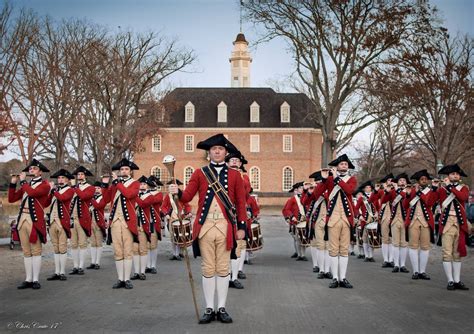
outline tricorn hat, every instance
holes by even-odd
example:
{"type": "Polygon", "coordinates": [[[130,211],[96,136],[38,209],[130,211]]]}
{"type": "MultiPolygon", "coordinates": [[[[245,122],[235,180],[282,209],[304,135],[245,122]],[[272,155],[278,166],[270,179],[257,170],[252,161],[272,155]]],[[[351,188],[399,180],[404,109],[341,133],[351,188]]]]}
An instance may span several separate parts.
{"type": "Polygon", "coordinates": [[[295,183],[289,191],[289,192],[293,192],[296,189],[300,187],[304,186],[304,182],[298,182],[296,183],[295,183]]]}
{"type": "Polygon", "coordinates": [[[361,184],[360,184],[359,188],[362,192],[363,190],[366,186],[371,186],[372,189],[374,189],[374,185],[372,181],[370,180],[368,180],[366,181],[361,184]]]}
{"type": "Polygon", "coordinates": [[[425,169],[418,171],[414,173],[410,178],[418,181],[421,177],[425,176],[426,177],[430,180],[434,179],[430,176],[430,175],[426,169],[425,169]]]}
{"type": "Polygon", "coordinates": [[[41,171],[46,173],[50,172],[48,168],[36,159],[32,159],[32,160],[29,165],[28,165],[21,171],[26,172],[28,172],[30,167],[34,166],[39,167],[41,171]]]}
{"type": "Polygon", "coordinates": [[[321,171],[317,171],[313,173],[308,177],[311,178],[312,178],[316,181],[321,181],[322,179],[321,171]]]}
{"type": "Polygon", "coordinates": [[[163,183],[154,175],[152,175],[148,178],[154,182],[155,186],[163,186],[163,183]]]}
{"type": "Polygon", "coordinates": [[[95,181],[93,185],[95,187],[102,187],[102,182],[99,181],[95,181]]]}
{"type": "Polygon", "coordinates": [[[156,187],[156,184],[150,179],[143,175],[137,180],[141,183],[145,183],[149,186],[152,187],[156,187]]]}
{"type": "Polygon", "coordinates": [[[397,182],[402,178],[404,178],[409,184],[410,180],[407,173],[403,172],[399,174],[392,180],[396,182],[397,182]]]}
{"type": "Polygon", "coordinates": [[[74,177],[70,172],[65,169],[61,169],[57,171],[54,174],[50,175],[50,178],[56,178],[60,176],[63,176],[69,179],[70,180],[74,178],[74,177]]]}
{"type": "Polygon", "coordinates": [[[139,167],[133,162],[125,158],[124,158],[112,166],[112,170],[120,170],[121,167],[128,167],[132,170],[139,170],[139,167]]]}
{"type": "Polygon", "coordinates": [[[466,177],[467,177],[467,174],[462,170],[458,164],[450,164],[452,165],[447,165],[442,168],[438,171],[438,174],[447,175],[448,175],[451,173],[456,172],[460,174],[461,176],[466,177]]]}
{"type": "Polygon", "coordinates": [[[332,166],[337,166],[339,163],[344,161],[348,163],[349,169],[355,169],[355,167],[350,160],[346,154],[343,154],[335,159],[335,160],[332,161],[327,165],[332,166]]]}
{"type": "Polygon", "coordinates": [[[238,152],[238,151],[234,145],[222,134],[217,134],[215,135],[210,137],[205,140],[198,143],[197,146],[198,149],[202,149],[208,151],[214,146],[221,146],[226,148],[229,153],[233,153],[238,152]]]}
{"type": "Polygon", "coordinates": [[[385,176],[381,179],[380,180],[379,182],[382,183],[384,183],[388,181],[388,179],[392,179],[392,180],[394,179],[394,175],[391,173],[385,176]]]}
{"type": "Polygon", "coordinates": [[[80,172],[84,173],[87,176],[93,176],[93,175],[88,169],[83,166],[80,166],[76,168],[72,173],[73,175],[77,175],[80,172]]]}
{"type": "MultiPolygon", "coordinates": [[[[174,180],[177,182],[175,183],[179,186],[184,184],[178,179],[174,180]]],[[[167,185],[174,184],[173,180],[171,180],[166,183],[167,185]]]]}

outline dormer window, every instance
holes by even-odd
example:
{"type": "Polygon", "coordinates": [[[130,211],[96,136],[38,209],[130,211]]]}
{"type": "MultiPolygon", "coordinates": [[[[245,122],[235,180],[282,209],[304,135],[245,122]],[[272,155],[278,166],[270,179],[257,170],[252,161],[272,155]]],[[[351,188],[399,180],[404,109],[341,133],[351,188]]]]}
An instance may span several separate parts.
{"type": "Polygon", "coordinates": [[[224,123],[227,122],[227,105],[222,101],[218,106],[218,121],[219,123],[224,122],[224,123]]]}
{"type": "Polygon", "coordinates": [[[260,108],[258,104],[255,101],[251,104],[250,109],[250,122],[253,123],[258,123],[260,118],[260,108]]]}
{"type": "Polygon", "coordinates": [[[189,101],[185,106],[185,122],[194,122],[195,116],[195,108],[193,104],[189,101]]]}
{"type": "Polygon", "coordinates": [[[290,105],[285,101],[281,106],[280,108],[281,122],[282,123],[289,123],[290,121],[290,105]]]}

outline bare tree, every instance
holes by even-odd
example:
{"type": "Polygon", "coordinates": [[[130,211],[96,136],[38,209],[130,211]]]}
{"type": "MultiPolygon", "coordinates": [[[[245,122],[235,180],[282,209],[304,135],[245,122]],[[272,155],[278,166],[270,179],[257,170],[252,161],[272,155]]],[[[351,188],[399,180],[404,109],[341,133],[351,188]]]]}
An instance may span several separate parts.
{"type": "Polygon", "coordinates": [[[408,35],[416,32],[429,15],[429,8],[424,6],[418,7],[416,2],[405,0],[381,1],[372,0],[336,1],[324,1],[320,0],[302,1],[284,0],[280,1],[250,1],[243,3],[249,21],[258,22],[264,29],[261,42],[280,36],[287,41],[296,66],[296,74],[301,81],[302,86],[314,104],[316,110],[309,119],[316,125],[321,125],[323,134],[322,161],[323,166],[331,159],[335,150],[346,144],[353,135],[377,120],[378,116],[370,117],[370,110],[365,109],[357,95],[362,86],[364,73],[372,66],[384,61],[389,51],[399,46],[408,35]],[[342,131],[343,127],[351,127],[350,131],[342,131]]]}

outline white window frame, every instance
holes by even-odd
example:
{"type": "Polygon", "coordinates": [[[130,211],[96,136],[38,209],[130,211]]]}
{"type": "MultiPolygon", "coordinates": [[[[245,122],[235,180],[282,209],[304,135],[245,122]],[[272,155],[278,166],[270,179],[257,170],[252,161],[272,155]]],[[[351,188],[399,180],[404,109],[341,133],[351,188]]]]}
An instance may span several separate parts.
{"type": "Polygon", "coordinates": [[[254,101],[251,105],[250,108],[250,122],[252,123],[256,123],[260,122],[260,108],[257,102],[254,101]]]}
{"type": "Polygon", "coordinates": [[[280,107],[280,113],[281,123],[290,123],[291,119],[290,108],[290,106],[285,100],[280,107]]]}
{"type": "Polygon", "coordinates": [[[152,152],[161,152],[162,146],[162,139],[161,135],[155,135],[153,136],[152,137],[152,152]],[[159,146],[157,149],[155,145],[155,140],[158,139],[159,141],[159,146]]]}
{"type": "Polygon", "coordinates": [[[261,179],[261,171],[259,167],[255,166],[254,166],[249,169],[249,177],[251,185],[254,191],[260,191],[261,179]],[[255,170],[257,172],[256,181],[255,178],[255,170]]]}
{"type": "Polygon", "coordinates": [[[252,134],[254,135],[250,135],[250,152],[255,153],[261,152],[260,151],[260,135],[256,134],[252,134]]]}
{"type": "Polygon", "coordinates": [[[222,101],[221,101],[218,106],[217,109],[218,109],[217,114],[217,119],[218,123],[227,123],[227,105],[222,101]]]}
{"type": "Polygon", "coordinates": [[[194,152],[194,135],[185,135],[184,138],[184,152],[194,152]],[[187,147],[187,139],[190,138],[191,138],[191,147],[189,150],[187,147]]]}
{"type": "Polygon", "coordinates": [[[185,122],[187,123],[191,123],[195,121],[195,106],[189,101],[185,106],[185,122]],[[187,112],[189,111],[190,113],[187,112]]]}
{"type": "Polygon", "coordinates": [[[283,135],[283,152],[293,152],[293,151],[292,147],[293,149],[292,135],[283,135]],[[289,141],[289,149],[286,148],[286,139],[290,140],[289,141]]]}
{"type": "Polygon", "coordinates": [[[184,187],[186,187],[189,183],[189,181],[191,177],[195,170],[192,166],[186,166],[183,171],[183,179],[184,187]],[[189,168],[191,170],[191,174],[187,178],[186,172],[189,168]]]}
{"type": "Polygon", "coordinates": [[[294,183],[294,171],[292,167],[290,166],[284,166],[282,170],[282,191],[289,191],[294,183]],[[291,171],[291,179],[289,180],[288,187],[285,187],[285,170],[288,169],[291,171]]]}

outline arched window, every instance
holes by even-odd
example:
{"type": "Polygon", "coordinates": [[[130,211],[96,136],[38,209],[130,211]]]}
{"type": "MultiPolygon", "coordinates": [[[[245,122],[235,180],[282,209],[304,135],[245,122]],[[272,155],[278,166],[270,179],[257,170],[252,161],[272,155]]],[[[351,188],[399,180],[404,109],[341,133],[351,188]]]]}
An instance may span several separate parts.
{"type": "Polygon", "coordinates": [[[218,122],[227,122],[227,105],[222,101],[218,106],[218,122]]]}
{"type": "Polygon", "coordinates": [[[252,167],[251,167],[249,171],[249,175],[251,186],[255,191],[260,191],[260,170],[258,167],[254,166],[252,167]]]}
{"type": "Polygon", "coordinates": [[[294,182],[293,179],[294,179],[293,174],[293,170],[291,167],[287,166],[283,168],[283,172],[282,189],[284,191],[289,191],[291,188],[294,182]]]}
{"type": "MultiPolygon", "coordinates": [[[[152,175],[158,178],[162,183],[162,170],[159,166],[155,166],[151,168],[150,175],[152,175]]],[[[158,190],[162,190],[162,187],[160,186],[158,186],[158,190]]]]}
{"type": "Polygon", "coordinates": [[[281,106],[280,108],[281,122],[284,123],[289,123],[290,121],[290,108],[289,104],[285,101],[281,106]]]}
{"type": "Polygon", "coordinates": [[[184,170],[184,179],[183,177],[184,186],[187,186],[192,175],[194,171],[194,168],[190,166],[186,166],[184,170]]]}
{"type": "Polygon", "coordinates": [[[185,106],[185,122],[194,122],[195,116],[195,106],[189,101],[185,106]]]}
{"type": "Polygon", "coordinates": [[[260,117],[259,113],[260,109],[259,105],[254,101],[251,105],[250,108],[250,121],[251,123],[255,123],[259,122],[260,117]]]}

